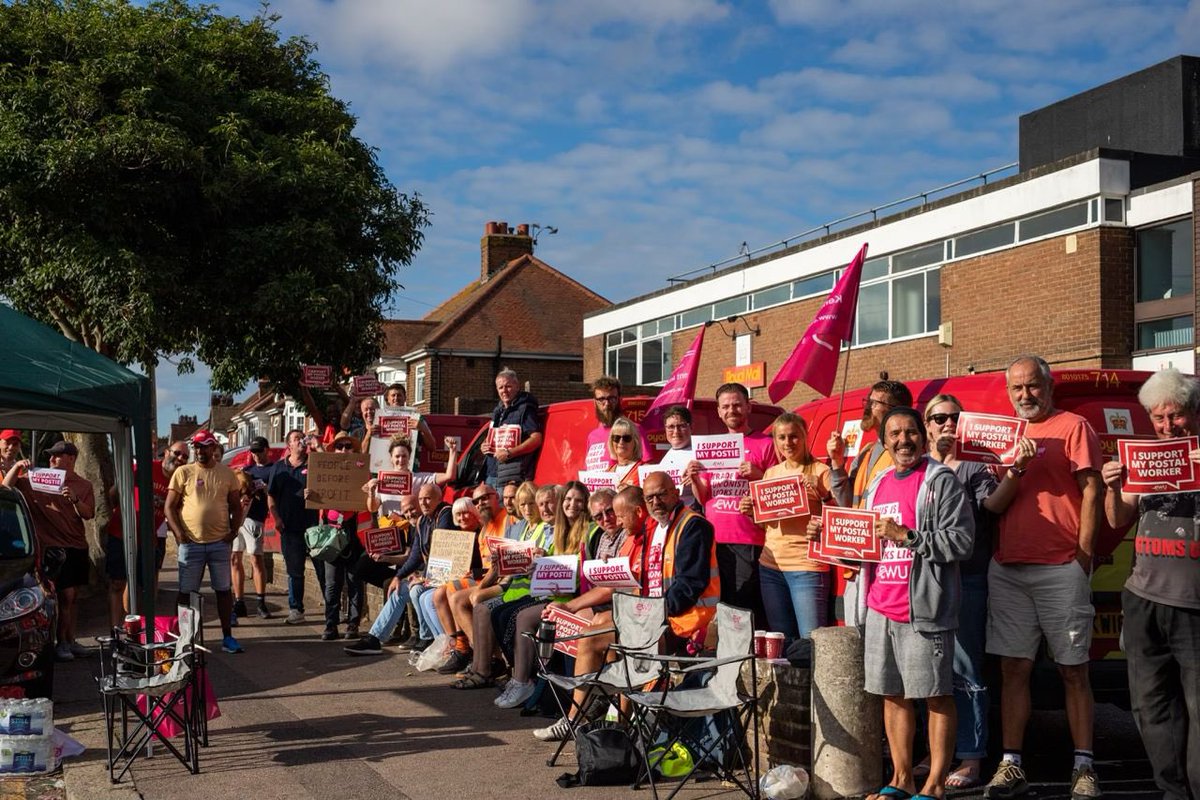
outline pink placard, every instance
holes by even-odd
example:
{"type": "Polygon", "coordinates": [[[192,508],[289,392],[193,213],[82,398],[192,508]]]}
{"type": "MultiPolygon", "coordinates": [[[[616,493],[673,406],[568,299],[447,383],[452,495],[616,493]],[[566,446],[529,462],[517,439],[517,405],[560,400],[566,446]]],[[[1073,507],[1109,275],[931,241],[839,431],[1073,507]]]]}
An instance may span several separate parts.
{"type": "Polygon", "coordinates": [[[395,496],[412,494],[412,473],[404,472],[389,471],[378,473],[377,492],[382,495],[391,495],[395,496]]]}
{"type": "Polygon", "coordinates": [[[998,415],[962,412],[956,427],[956,455],[959,460],[1011,466],[1015,461],[1017,444],[1024,435],[1027,424],[1026,420],[998,415]]]}

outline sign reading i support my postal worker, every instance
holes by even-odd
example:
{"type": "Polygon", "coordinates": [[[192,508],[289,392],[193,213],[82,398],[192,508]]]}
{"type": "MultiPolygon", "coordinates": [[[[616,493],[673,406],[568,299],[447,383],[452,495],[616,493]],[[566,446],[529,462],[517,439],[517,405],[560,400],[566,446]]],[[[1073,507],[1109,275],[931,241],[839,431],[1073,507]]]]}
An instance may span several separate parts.
{"type": "Polygon", "coordinates": [[[744,437],[742,433],[696,436],[692,436],[693,455],[704,467],[711,470],[736,468],[745,460],[744,445],[744,437]]]}
{"type": "Polygon", "coordinates": [[[1017,444],[1024,435],[1027,423],[1022,419],[997,415],[962,412],[956,426],[956,456],[959,460],[1011,466],[1015,461],[1017,444]]]}
{"type": "Polygon", "coordinates": [[[755,522],[760,524],[781,519],[803,516],[809,513],[808,494],[801,476],[795,475],[751,482],[749,486],[753,504],[753,517],[755,522]]]}
{"type": "Polygon", "coordinates": [[[1200,437],[1191,436],[1179,438],[1160,440],[1136,440],[1122,439],[1117,442],[1120,462],[1125,465],[1127,472],[1122,488],[1125,492],[1158,494],[1200,491],[1200,478],[1197,474],[1196,464],[1190,458],[1190,452],[1200,446],[1200,437]]]}
{"type": "Polygon", "coordinates": [[[308,388],[327,388],[332,385],[333,371],[332,366],[326,365],[301,365],[301,373],[300,386],[308,388]]]}
{"type": "Polygon", "coordinates": [[[822,514],[821,550],[825,556],[862,561],[880,561],[882,557],[882,544],[875,532],[875,523],[881,516],[875,511],[824,506],[822,514]]]}

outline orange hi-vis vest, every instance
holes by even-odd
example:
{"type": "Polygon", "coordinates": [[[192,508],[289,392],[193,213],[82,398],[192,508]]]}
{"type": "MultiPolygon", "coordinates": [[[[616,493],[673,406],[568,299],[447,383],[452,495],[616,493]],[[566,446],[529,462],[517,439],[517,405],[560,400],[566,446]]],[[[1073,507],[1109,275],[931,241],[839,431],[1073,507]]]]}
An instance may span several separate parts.
{"type": "MultiPolygon", "coordinates": [[[[715,614],[715,608],[720,598],[720,580],[714,544],[710,551],[709,582],[693,607],[679,615],[670,617],[668,621],[674,633],[683,639],[690,639],[705,630],[715,614]]],[[[663,595],[667,594],[674,579],[674,561],[675,547],[679,533],[692,518],[701,516],[685,506],[681,506],[680,512],[669,528],[664,544],[663,555],[663,595]]]]}

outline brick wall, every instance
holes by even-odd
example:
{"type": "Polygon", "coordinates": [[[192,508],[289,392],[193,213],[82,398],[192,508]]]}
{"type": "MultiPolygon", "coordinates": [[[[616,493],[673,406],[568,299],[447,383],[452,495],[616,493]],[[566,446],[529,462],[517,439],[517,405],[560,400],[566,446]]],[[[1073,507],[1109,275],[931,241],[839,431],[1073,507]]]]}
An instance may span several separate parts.
{"type": "MultiPolygon", "coordinates": [[[[1193,293],[1196,306],[1193,315],[1193,327],[1196,321],[1200,319],[1200,292],[1195,288],[1200,285],[1200,177],[1193,181],[1193,212],[1192,216],[1193,224],[1193,293]]],[[[1200,374],[1200,349],[1194,349],[1194,374],[1200,374]]]]}

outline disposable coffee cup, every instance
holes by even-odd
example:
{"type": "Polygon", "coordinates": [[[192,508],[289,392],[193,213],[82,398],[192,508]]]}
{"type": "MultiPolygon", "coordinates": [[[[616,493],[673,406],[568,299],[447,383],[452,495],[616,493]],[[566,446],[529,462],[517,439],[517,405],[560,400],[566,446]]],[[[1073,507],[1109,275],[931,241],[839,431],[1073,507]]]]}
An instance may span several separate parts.
{"type": "Polygon", "coordinates": [[[753,637],[753,651],[756,658],[765,658],[765,639],[767,632],[764,630],[755,630],[753,637]]]}
{"type": "Polygon", "coordinates": [[[772,632],[767,632],[764,638],[764,657],[768,659],[775,659],[782,658],[785,638],[784,633],[772,632]]]}

